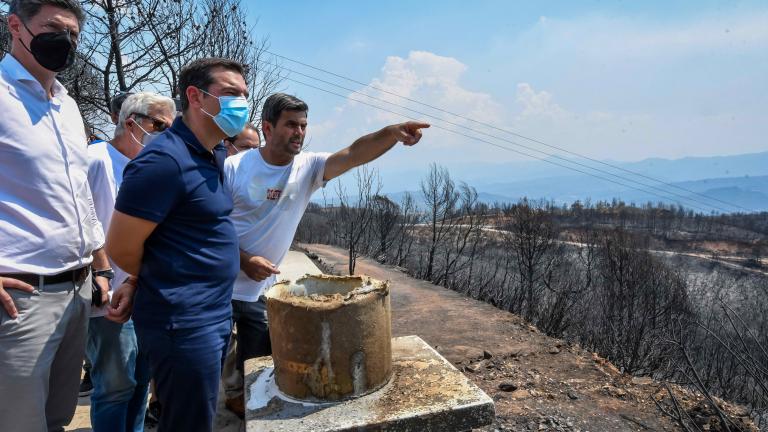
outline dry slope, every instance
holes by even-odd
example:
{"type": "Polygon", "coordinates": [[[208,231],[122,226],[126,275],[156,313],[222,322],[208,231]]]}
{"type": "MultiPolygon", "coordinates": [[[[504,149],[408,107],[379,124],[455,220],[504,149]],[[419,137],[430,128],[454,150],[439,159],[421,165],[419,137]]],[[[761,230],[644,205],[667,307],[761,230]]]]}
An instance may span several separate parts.
{"type": "MultiPolygon", "coordinates": [[[[633,379],[622,374],[609,362],[592,353],[544,335],[517,316],[449,290],[410,277],[398,269],[360,257],[355,272],[391,282],[393,336],[418,335],[434,347],[496,401],[497,418],[494,424],[484,430],[537,431],[670,431],[678,429],[670,419],[661,415],[654,401],[668,397],[658,384],[648,379],[633,379]]],[[[346,268],[346,250],[326,245],[301,245],[324,271],[343,275],[346,268]]],[[[679,396],[685,409],[696,419],[702,430],[719,430],[719,420],[695,394],[680,392],[679,396]]],[[[746,416],[743,420],[743,430],[755,430],[746,416]]],[[[746,415],[736,407],[727,406],[732,413],[746,415]]]]}

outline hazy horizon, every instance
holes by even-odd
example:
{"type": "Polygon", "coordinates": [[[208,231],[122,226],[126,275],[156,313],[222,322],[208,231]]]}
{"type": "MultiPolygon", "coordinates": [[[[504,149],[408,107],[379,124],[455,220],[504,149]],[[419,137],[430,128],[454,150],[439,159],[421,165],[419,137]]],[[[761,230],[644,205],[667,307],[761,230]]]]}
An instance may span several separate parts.
{"type": "MultiPolygon", "coordinates": [[[[583,1],[521,4],[490,0],[470,7],[458,2],[422,2],[415,4],[400,1],[383,4],[358,4],[353,9],[336,2],[283,19],[284,9],[276,5],[248,6],[257,32],[270,38],[271,51],[335,73],[577,153],[601,160],[621,161],[753,153],[765,150],[768,122],[768,3],[752,1],[722,2],[682,1],[672,5],[658,1],[636,3],[583,1]]],[[[330,152],[350,143],[355,137],[404,118],[287,80],[282,89],[306,99],[310,106],[310,149],[330,152]]],[[[511,162],[525,157],[487,144],[433,128],[415,149],[397,149],[374,164],[381,170],[417,168],[426,161],[444,164],[511,162]]],[[[321,79],[455,122],[464,133],[514,148],[514,144],[476,133],[483,132],[550,153],[563,152],[516,137],[281,59],[281,64],[294,70],[287,77],[394,110],[402,109],[314,80],[321,79]]],[[[441,124],[423,115],[411,113],[413,117],[441,124]]],[[[548,156],[518,148],[541,157],[548,156]]]]}

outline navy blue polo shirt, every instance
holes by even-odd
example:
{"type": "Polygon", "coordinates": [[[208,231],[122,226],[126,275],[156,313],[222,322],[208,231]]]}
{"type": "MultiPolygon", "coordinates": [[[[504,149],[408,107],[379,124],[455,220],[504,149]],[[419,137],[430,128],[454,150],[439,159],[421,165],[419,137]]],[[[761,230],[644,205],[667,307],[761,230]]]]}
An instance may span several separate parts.
{"type": "Polygon", "coordinates": [[[177,118],[169,129],[157,136],[126,166],[114,209],[125,214],[154,222],[158,224],[145,242],[133,312],[133,320],[137,326],[161,327],[169,329],[198,327],[219,322],[231,318],[232,287],[239,270],[239,247],[235,229],[229,217],[233,204],[231,195],[223,180],[223,165],[227,150],[220,144],[215,147],[213,153],[205,149],[181,119],[177,118]]]}

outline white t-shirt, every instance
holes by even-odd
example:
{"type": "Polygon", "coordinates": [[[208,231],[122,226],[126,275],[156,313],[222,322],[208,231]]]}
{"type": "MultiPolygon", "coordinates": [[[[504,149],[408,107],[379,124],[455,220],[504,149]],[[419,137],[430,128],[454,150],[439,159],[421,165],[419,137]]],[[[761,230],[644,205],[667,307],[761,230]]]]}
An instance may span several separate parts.
{"type": "MultiPolygon", "coordinates": [[[[108,231],[119,187],[122,181],[123,171],[130,160],[109,143],[102,141],[88,145],[88,181],[92,192],[96,215],[105,233],[108,231]]],[[[115,277],[112,282],[112,288],[119,286],[129,275],[117,266],[110,259],[111,267],[115,273],[115,277]]],[[[98,308],[93,307],[91,316],[103,316],[106,312],[106,307],[98,308]]]]}
{"type": "MultiPolygon", "coordinates": [[[[248,253],[264,257],[278,267],[289,249],[296,230],[313,192],[325,185],[323,178],[326,162],[331,153],[299,153],[289,165],[283,166],[270,165],[263,159],[259,150],[255,149],[232,156],[225,161],[224,175],[233,195],[234,208],[231,215],[239,240],[240,249],[248,253]]],[[[254,281],[241,271],[234,284],[233,300],[254,302],[277,280],[275,274],[260,282],[254,281]]]]}

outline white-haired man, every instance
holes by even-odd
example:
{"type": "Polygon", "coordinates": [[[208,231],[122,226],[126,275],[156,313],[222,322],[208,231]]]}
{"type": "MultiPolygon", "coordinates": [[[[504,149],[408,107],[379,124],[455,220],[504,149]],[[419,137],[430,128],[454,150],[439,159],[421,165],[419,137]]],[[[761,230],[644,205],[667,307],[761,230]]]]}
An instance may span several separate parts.
{"type": "MultiPolygon", "coordinates": [[[[105,318],[105,308],[94,308],[90,320],[86,353],[92,365],[90,373],[94,388],[91,398],[91,420],[94,431],[143,431],[147,395],[150,376],[148,360],[138,350],[133,322],[129,320],[127,310],[118,320],[127,322],[121,323],[105,318]]],[[[152,93],[146,92],[129,95],[124,101],[120,110],[114,137],[111,142],[96,142],[88,147],[89,162],[88,179],[92,192],[97,216],[105,232],[108,230],[124,168],[141,150],[154,133],[161,132],[170,126],[174,118],[175,106],[172,99],[152,93]]],[[[121,284],[128,278],[128,274],[112,263],[114,273],[113,286],[121,284]]],[[[122,290],[131,290],[134,286],[126,283],[122,290]]]]}
{"type": "MultiPolygon", "coordinates": [[[[79,397],[89,396],[93,391],[93,387],[90,375],[91,365],[86,355],[83,367],[83,376],[80,384],[79,397]]],[[[110,101],[110,118],[113,124],[117,125],[119,119],[120,109],[126,98],[133,93],[121,92],[114,96],[110,101]]],[[[86,123],[86,133],[89,138],[89,145],[98,143],[100,142],[105,142],[95,134],[91,126],[86,123]]]]}

